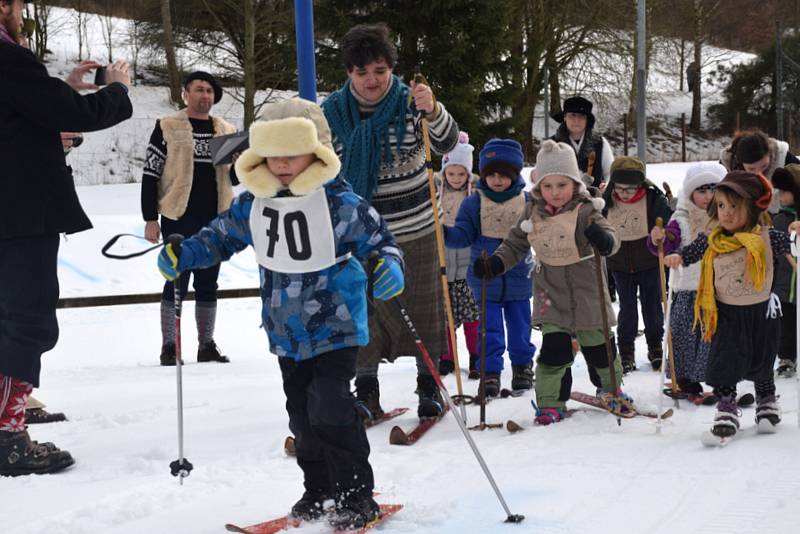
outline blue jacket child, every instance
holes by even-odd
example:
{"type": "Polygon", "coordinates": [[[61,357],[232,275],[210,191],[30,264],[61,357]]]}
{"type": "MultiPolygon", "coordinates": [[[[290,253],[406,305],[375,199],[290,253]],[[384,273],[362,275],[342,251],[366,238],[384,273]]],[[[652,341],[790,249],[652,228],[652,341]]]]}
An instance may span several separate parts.
{"type": "MultiPolygon", "coordinates": [[[[467,272],[467,280],[478,303],[481,297],[481,283],[473,268],[484,250],[490,256],[518,221],[524,210],[527,196],[524,190],[525,183],[520,174],[523,164],[521,145],[512,139],[492,139],[486,143],[479,156],[480,181],[475,192],[462,202],[454,226],[444,226],[446,246],[450,248],[471,247],[471,264],[467,272]]],[[[530,342],[531,328],[531,284],[532,256],[530,251],[522,262],[488,282],[486,300],[486,396],[499,395],[501,372],[503,368],[503,355],[506,350],[506,328],[508,332],[508,350],[513,370],[512,389],[531,389],[533,381],[532,362],[536,347],[530,342]]]]}
{"type": "Polygon", "coordinates": [[[335,499],[335,513],[328,517],[335,528],[360,528],[380,513],[372,495],[374,485],[366,434],[349,387],[355,372],[357,347],[368,343],[367,302],[367,276],[360,262],[377,253],[377,265],[373,272],[375,299],[390,299],[403,291],[402,255],[381,216],[339,176],[340,162],[332,148],[330,129],[317,104],[296,98],[268,105],[250,130],[250,147],[236,160],[236,173],[247,190],[236,198],[230,207],[195,235],[183,241],[178,252],[168,244],[159,256],[159,267],[167,279],[189,269],[209,267],[252,245],[259,264],[263,324],[269,337],[270,351],[279,356],[290,426],[295,436],[298,464],[304,472],[305,495],[292,507],[292,515],[307,520],[321,518],[324,500],[335,499]]]}

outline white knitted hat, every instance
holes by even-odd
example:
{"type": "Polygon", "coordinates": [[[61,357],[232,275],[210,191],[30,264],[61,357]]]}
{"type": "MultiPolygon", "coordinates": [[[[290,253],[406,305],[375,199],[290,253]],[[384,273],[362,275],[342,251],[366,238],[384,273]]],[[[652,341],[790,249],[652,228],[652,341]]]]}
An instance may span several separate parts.
{"type": "Polygon", "coordinates": [[[717,184],[724,178],[727,173],[726,167],[716,162],[698,162],[689,166],[686,172],[683,184],[682,194],[689,198],[694,190],[704,185],[711,184],[717,184]]]}
{"type": "Polygon", "coordinates": [[[469,142],[468,132],[460,131],[458,142],[452,151],[444,155],[442,161],[442,174],[449,165],[460,165],[464,167],[469,175],[473,170],[473,157],[474,147],[469,142]]]}
{"type": "Polygon", "coordinates": [[[568,177],[575,181],[580,186],[585,187],[584,183],[581,178],[581,173],[578,166],[574,149],[569,145],[565,143],[559,143],[548,139],[543,142],[537,156],[536,165],[533,172],[531,173],[534,189],[538,189],[541,180],[548,176],[555,175],[559,175],[568,177]]]}

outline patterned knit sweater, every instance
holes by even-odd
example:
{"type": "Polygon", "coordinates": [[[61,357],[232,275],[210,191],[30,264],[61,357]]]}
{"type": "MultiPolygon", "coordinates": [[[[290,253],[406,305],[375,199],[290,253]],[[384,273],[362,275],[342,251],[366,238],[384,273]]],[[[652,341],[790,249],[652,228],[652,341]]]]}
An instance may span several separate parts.
{"type": "MultiPolygon", "coordinates": [[[[434,223],[428,184],[428,176],[425,164],[425,155],[422,131],[421,117],[411,105],[406,112],[406,127],[398,153],[392,150],[392,161],[381,160],[378,171],[378,185],[372,199],[372,205],[384,219],[397,242],[409,242],[434,231],[434,223]]],[[[432,151],[441,154],[451,151],[457,145],[459,129],[457,123],[441,103],[437,103],[437,112],[434,119],[429,121],[430,142],[432,151]]],[[[358,102],[362,118],[368,117],[380,102],[368,103],[353,92],[354,96],[358,102]]],[[[346,148],[338,138],[334,137],[334,147],[338,156],[343,160],[346,148]]],[[[391,146],[396,147],[397,132],[392,126],[389,133],[391,146]]]]}

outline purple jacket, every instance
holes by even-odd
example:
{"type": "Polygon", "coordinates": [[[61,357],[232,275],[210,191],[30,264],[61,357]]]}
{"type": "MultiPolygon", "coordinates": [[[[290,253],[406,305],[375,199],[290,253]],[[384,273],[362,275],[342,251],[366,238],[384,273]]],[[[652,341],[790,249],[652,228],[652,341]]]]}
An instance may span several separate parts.
{"type": "MultiPolygon", "coordinates": [[[[681,230],[677,220],[673,219],[668,222],[664,229],[667,235],[664,241],[664,252],[665,256],[680,251],[681,235],[681,230]]],[[[646,243],[649,251],[656,256],[658,255],[658,247],[652,240],[649,234],[646,243]]]]}

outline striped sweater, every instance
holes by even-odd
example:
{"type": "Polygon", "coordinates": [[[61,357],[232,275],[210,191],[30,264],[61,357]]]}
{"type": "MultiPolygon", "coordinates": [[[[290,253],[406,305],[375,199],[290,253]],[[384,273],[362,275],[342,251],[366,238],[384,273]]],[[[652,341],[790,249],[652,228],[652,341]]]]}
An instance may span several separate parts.
{"type": "MultiPolygon", "coordinates": [[[[378,185],[372,199],[372,205],[384,219],[397,242],[409,242],[435,231],[428,184],[428,176],[425,164],[425,153],[422,132],[421,115],[410,105],[406,113],[405,131],[399,153],[394,151],[398,134],[393,126],[389,129],[390,141],[392,148],[392,160],[387,162],[382,159],[378,171],[378,185]]],[[[438,112],[433,120],[428,121],[432,151],[438,154],[443,154],[452,150],[457,145],[459,129],[457,123],[441,103],[437,103],[438,112]]],[[[369,104],[355,94],[363,118],[369,117],[380,101],[369,104]]],[[[344,160],[346,148],[338,138],[334,137],[334,147],[338,156],[344,160]]]]}

